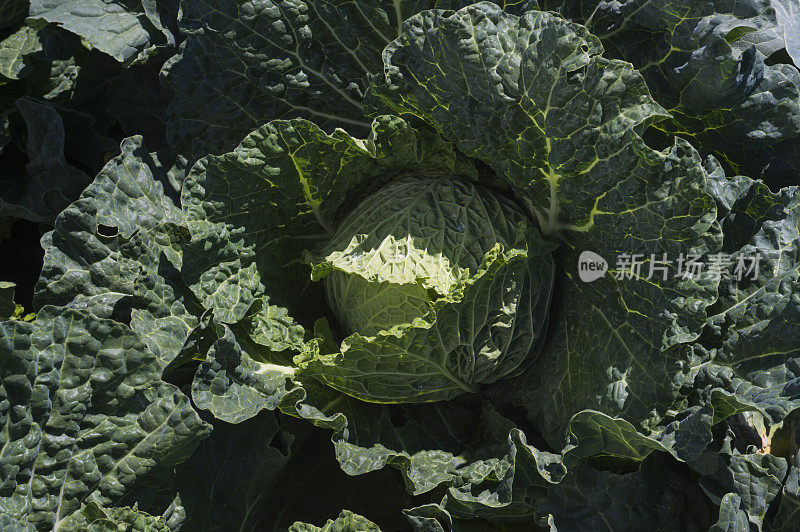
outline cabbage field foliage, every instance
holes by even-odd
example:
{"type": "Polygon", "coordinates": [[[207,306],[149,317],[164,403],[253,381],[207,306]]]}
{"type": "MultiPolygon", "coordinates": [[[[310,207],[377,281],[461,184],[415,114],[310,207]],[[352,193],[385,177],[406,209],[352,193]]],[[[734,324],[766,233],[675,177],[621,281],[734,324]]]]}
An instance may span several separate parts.
{"type": "Polygon", "coordinates": [[[201,1],[0,0],[0,431],[0,530],[288,530],[296,531],[631,530],[791,531],[800,529],[800,8],[799,0],[561,2],[326,0],[201,1]]]}

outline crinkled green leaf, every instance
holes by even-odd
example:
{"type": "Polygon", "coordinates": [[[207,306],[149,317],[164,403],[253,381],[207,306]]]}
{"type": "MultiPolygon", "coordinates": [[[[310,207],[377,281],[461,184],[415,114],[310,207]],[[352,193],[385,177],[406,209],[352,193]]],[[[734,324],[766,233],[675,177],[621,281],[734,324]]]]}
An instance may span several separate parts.
{"type": "Polygon", "coordinates": [[[305,331],[304,327],[293,320],[288,314],[287,309],[273,305],[261,304],[259,309],[246,318],[249,329],[249,337],[257,344],[268,348],[276,352],[287,350],[294,351],[301,351],[304,347],[304,339],[305,331]]]}
{"type": "Polygon", "coordinates": [[[414,531],[435,532],[444,532],[453,528],[453,519],[451,515],[437,504],[428,504],[405,510],[403,511],[414,531]]]}
{"type": "Polygon", "coordinates": [[[121,147],[122,154],[109,162],[83,194],[58,217],[53,231],[45,235],[42,242],[45,249],[44,265],[35,294],[36,306],[51,304],[86,309],[99,316],[128,321],[166,365],[180,351],[189,333],[197,324],[198,314],[194,314],[194,301],[180,274],[183,257],[181,242],[188,239],[188,231],[178,225],[182,217],[180,210],[165,196],[160,173],[139,137],[124,140],[121,147]]]}
{"type": "Polygon", "coordinates": [[[731,503],[734,501],[722,501],[725,496],[732,493],[739,497],[741,511],[745,512],[749,521],[760,530],[769,505],[780,493],[782,483],[787,471],[787,464],[785,459],[766,454],[754,454],[750,455],[733,455],[727,459],[719,454],[717,470],[700,478],[699,484],[715,504],[731,503]]]}
{"type": "Polygon", "coordinates": [[[583,409],[594,409],[649,426],[658,419],[678,396],[678,390],[690,371],[691,349],[680,344],[697,338],[705,320],[705,307],[714,300],[716,282],[711,278],[681,279],[674,263],[647,280],[647,267],[655,260],[689,254],[703,255],[720,247],[719,231],[712,225],[717,211],[705,189],[707,174],[697,153],[681,140],[662,153],[649,149],[637,134],[663,112],[648,94],[643,78],[626,63],[600,57],[601,44],[584,29],[548,13],[530,12],[522,17],[512,16],[485,2],[454,12],[427,11],[406,21],[407,31],[383,54],[387,64],[385,85],[375,87],[375,97],[393,109],[422,117],[467,154],[481,158],[516,187],[517,193],[530,201],[544,231],[559,235],[564,242],[555,255],[564,278],[554,298],[547,352],[536,361],[520,386],[519,396],[550,443],[560,448],[569,417],[583,409]],[[604,277],[589,283],[579,280],[578,261],[582,251],[602,252],[610,270],[604,277]],[[642,274],[624,278],[626,267],[613,264],[621,254],[640,255],[642,274]]]}
{"type": "Polygon", "coordinates": [[[25,523],[9,515],[5,514],[0,514],[0,526],[5,530],[10,530],[16,532],[34,532],[37,530],[36,527],[29,523],[25,523]]]}
{"type": "Polygon", "coordinates": [[[773,523],[771,529],[783,531],[790,531],[800,527],[800,469],[798,469],[798,461],[796,456],[790,467],[789,472],[784,482],[776,515],[773,523]]]}
{"type": "Polygon", "coordinates": [[[79,36],[88,47],[95,48],[109,55],[121,63],[127,64],[133,61],[146,59],[156,46],[174,42],[171,33],[162,26],[157,14],[149,1],[127,3],[99,0],[84,0],[77,2],[70,0],[32,0],[28,20],[55,24],[79,36]]]}
{"type": "MultiPolygon", "coordinates": [[[[272,0],[258,4],[212,0],[184,3],[180,29],[188,37],[179,52],[164,68],[164,78],[176,95],[170,110],[169,137],[176,151],[195,159],[209,153],[221,153],[232,149],[251,131],[272,119],[308,118],[329,132],[339,126],[355,134],[367,134],[371,128],[361,102],[371,76],[382,72],[381,51],[400,32],[403,20],[423,9],[441,6],[450,8],[470,3],[459,0],[396,0],[337,0],[332,2],[313,0],[272,0]]],[[[523,11],[535,1],[508,2],[509,9],[523,11]]]]}
{"type": "Polygon", "coordinates": [[[140,510],[136,507],[120,507],[102,508],[95,503],[89,503],[79,512],[73,514],[60,524],[58,530],[66,532],[72,531],[107,532],[122,530],[149,532],[169,532],[173,530],[162,516],[152,516],[140,510]]]}
{"type": "Polygon", "coordinates": [[[800,406],[800,375],[798,365],[800,354],[800,267],[800,192],[797,187],[788,187],[774,194],[762,183],[738,177],[735,199],[721,219],[725,236],[724,250],[730,254],[733,267],[732,275],[720,282],[720,301],[713,307],[709,321],[716,349],[714,359],[701,370],[701,377],[713,383],[718,389],[715,396],[716,408],[725,410],[728,414],[747,409],[759,409],[774,423],[781,421],[790,411],[800,406]],[[738,264],[742,264],[741,281],[733,274],[738,264]]]}
{"type": "Polygon", "coordinates": [[[155,469],[172,466],[187,458],[200,440],[208,435],[209,428],[196,414],[186,397],[174,386],[160,380],[160,362],[138,336],[124,325],[97,317],[84,311],[49,306],[40,310],[35,323],[0,322],[0,348],[4,353],[2,360],[1,455],[4,478],[0,512],[45,530],[80,509],[82,503],[94,502],[102,506],[113,505],[137,479],[155,469]]]}
{"type": "Polygon", "coordinates": [[[38,38],[37,30],[28,26],[23,26],[10,36],[0,42],[0,75],[12,80],[18,79],[25,75],[24,70],[29,68],[24,61],[25,56],[35,52],[41,50],[42,45],[38,38]]]}
{"type": "MultiPolygon", "coordinates": [[[[70,107],[58,107],[59,114],[63,118],[67,111],[76,112],[72,108],[77,106],[79,98],[75,98],[79,92],[79,77],[83,78],[87,72],[91,71],[91,63],[86,61],[85,52],[78,37],[53,26],[48,25],[37,29],[35,37],[40,46],[36,49],[29,51],[22,59],[24,67],[17,75],[24,80],[24,91],[26,96],[38,98],[52,102],[62,102],[70,107]]],[[[83,123],[90,126],[94,118],[83,113],[83,123]]],[[[68,132],[66,140],[70,142],[70,148],[77,144],[68,132]]],[[[84,150],[92,145],[84,137],[85,146],[81,146],[84,150]]],[[[87,92],[93,92],[87,87],[87,92]]]]}
{"type": "Polygon", "coordinates": [[[747,514],[741,507],[741,497],[735,493],[728,493],[721,500],[719,512],[719,520],[708,530],[711,532],[747,532],[751,529],[747,514]]]}
{"type": "Polygon", "coordinates": [[[657,453],[647,458],[636,472],[620,475],[604,471],[597,471],[585,466],[574,468],[563,482],[551,488],[545,502],[540,510],[540,524],[550,524],[552,530],[707,530],[710,524],[710,516],[699,489],[691,484],[690,477],[679,470],[674,470],[664,456],[657,453]]]}
{"type": "Polygon", "coordinates": [[[294,386],[287,382],[293,375],[296,368],[257,361],[246,354],[229,328],[225,327],[223,335],[212,345],[196,373],[192,385],[192,395],[194,403],[201,409],[209,410],[218,419],[231,423],[239,423],[252,417],[264,409],[275,410],[294,386]]]}
{"type": "Polygon", "coordinates": [[[343,510],[336,519],[330,519],[320,527],[308,523],[296,522],[288,529],[291,532],[380,532],[380,528],[376,524],[361,516],[347,510],[343,510]]]}
{"type": "Polygon", "coordinates": [[[568,445],[563,451],[566,461],[570,465],[582,459],[600,455],[637,461],[641,461],[654,451],[668,452],[682,461],[691,461],[698,457],[712,441],[711,429],[713,420],[710,406],[691,409],[682,420],[673,422],[664,427],[660,431],[647,435],[641,433],[631,424],[623,419],[612,418],[600,412],[585,410],[574,415],[569,424],[568,445]]]}
{"type": "Polygon", "coordinates": [[[668,110],[673,117],[657,126],[666,132],[691,139],[698,148],[714,153],[731,168],[755,178],[762,177],[775,186],[797,184],[800,161],[796,147],[800,133],[800,74],[795,65],[765,63],[765,57],[784,47],[796,48],[792,11],[797,9],[795,0],[758,0],[750,2],[709,1],[674,2],[663,0],[628,0],[621,2],[543,2],[544,8],[557,10],[577,22],[586,24],[608,49],[612,56],[631,62],[644,78],[658,103],[668,110]]]}
{"type": "Polygon", "coordinates": [[[785,49],[793,60],[795,65],[800,67],[800,4],[793,0],[777,0],[774,6],[779,22],[779,39],[783,39],[785,49]]]}
{"type": "Polygon", "coordinates": [[[767,5],[772,9],[766,9],[761,13],[764,20],[757,31],[748,31],[742,37],[742,41],[753,43],[762,54],[769,56],[784,49],[794,62],[795,66],[800,66],[800,4],[795,0],[771,0],[761,5],[767,5]]]}
{"type": "Polygon", "coordinates": [[[532,11],[521,17],[506,14],[488,1],[456,11],[426,11],[406,21],[406,31],[383,52],[387,70],[384,83],[373,87],[375,106],[385,105],[400,113],[410,113],[423,118],[466,154],[483,159],[530,200],[545,233],[551,233],[565,224],[589,230],[596,214],[605,214],[598,202],[606,196],[612,196],[619,179],[631,173],[638,159],[648,156],[629,153],[642,144],[635,135],[664,111],[651,98],[641,76],[625,62],[603,59],[601,43],[582,27],[548,13],[532,11]],[[609,85],[605,78],[619,79],[624,91],[609,85]]]}

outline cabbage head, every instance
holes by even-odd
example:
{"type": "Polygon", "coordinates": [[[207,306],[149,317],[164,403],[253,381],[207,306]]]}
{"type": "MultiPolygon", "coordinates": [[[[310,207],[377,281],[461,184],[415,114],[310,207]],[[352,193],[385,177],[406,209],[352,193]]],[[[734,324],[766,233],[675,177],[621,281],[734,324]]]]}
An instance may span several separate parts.
{"type": "Polygon", "coordinates": [[[325,354],[317,342],[317,352],[308,353],[300,365],[331,386],[363,400],[378,402],[422,402],[446,399],[489,383],[518,374],[535,358],[546,327],[553,275],[552,245],[544,241],[521,208],[505,196],[458,176],[432,179],[404,179],[391,182],[361,202],[340,223],[334,237],[319,250],[306,256],[315,281],[323,280],[328,304],[344,338],[339,351],[325,354]]]}

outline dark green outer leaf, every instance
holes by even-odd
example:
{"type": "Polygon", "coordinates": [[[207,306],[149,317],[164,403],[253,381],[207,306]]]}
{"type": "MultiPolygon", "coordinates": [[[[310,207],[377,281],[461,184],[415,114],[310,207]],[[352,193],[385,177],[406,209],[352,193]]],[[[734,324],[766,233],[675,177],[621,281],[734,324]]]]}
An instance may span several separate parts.
{"type": "Polygon", "coordinates": [[[569,444],[562,450],[565,464],[570,466],[590,457],[600,455],[637,461],[641,461],[654,451],[668,452],[679,460],[688,462],[697,458],[712,441],[712,410],[710,405],[687,410],[687,415],[681,420],[670,423],[657,432],[645,435],[624,419],[614,418],[600,412],[586,410],[575,414],[569,422],[568,437],[569,444]]]}
{"type": "Polygon", "coordinates": [[[91,501],[101,505],[114,504],[138,478],[157,468],[171,466],[187,458],[199,441],[208,435],[209,427],[199,419],[186,397],[175,387],[160,380],[161,365],[137,335],[122,324],[98,318],[87,312],[55,307],[43,307],[34,323],[0,322],[0,348],[3,352],[0,421],[1,461],[4,477],[0,490],[0,512],[46,530],[79,509],[82,503],[91,501]]]}
{"type": "Polygon", "coordinates": [[[404,33],[385,50],[386,75],[383,83],[374,85],[370,105],[388,107],[400,115],[408,113],[421,117],[465,153],[484,160],[531,202],[545,233],[551,233],[564,225],[590,227],[598,199],[613,189],[639,157],[618,151],[638,148],[637,134],[664,111],[651,98],[641,76],[626,63],[604,59],[600,42],[582,27],[545,12],[530,12],[522,17],[509,16],[487,1],[455,12],[429,10],[406,21],[404,33]],[[619,79],[619,89],[609,82],[619,79]],[[618,164],[611,173],[611,160],[618,164]]]}
{"type": "MultiPolygon", "coordinates": [[[[740,40],[742,46],[751,43],[756,46],[759,52],[767,57],[783,50],[787,53],[796,66],[800,66],[800,4],[795,0],[771,0],[754,4],[762,9],[760,23],[757,30],[753,32],[749,24],[734,34],[742,33],[740,40]]],[[[734,44],[740,46],[739,41],[734,44]]]]}
{"type": "Polygon", "coordinates": [[[82,171],[68,163],[64,157],[65,134],[62,120],[58,113],[51,107],[28,98],[22,98],[15,102],[27,126],[27,155],[29,160],[24,171],[12,163],[3,166],[0,178],[0,216],[11,216],[40,222],[51,221],[91,181],[82,171]]]}
{"type": "Polygon", "coordinates": [[[664,455],[654,454],[646,460],[636,472],[620,475],[604,471],[597,471],[585,466],[574,468],[563,482],[551,488],[546,501],[540,511],[540,524],[550,524],[552,530],[581,530],[602,531],[629,530],[646,532],[654,530],[675,531],[699,531],[708,529],[710,518],[706,509],[702,506],[702,496],[696,486],[692,486],[690,478],[681,472],[673,470],[664,455]]]}
{"type": "Polygon", "coordinates": [[[770,529],[788,532],[800,528],[800,469],[798,469],[798,460],[796,455],[791,466],[783,487],[780,501],[775,519],[770,529]]]}
{"type": "MultiPolygon", "coordinates": [[[[177,55],[164,66],[163,77],[177,95],[171,106],[168,133],[173,148],[194,160],[209,153],[219,154],[232,149],[251,131],[272,119],[308,118],[329,132],[340,126],[353,134],[367,134],[371,121],[365,117],[361,101],[371,76],[382,72],[381,51],[401,32],[402,21],[423,9],[439,7],[456,8],[471,2],[456,0],[398,0],[394,2],[383,0],[273,0],[257,3],[206,0],[185,3],[180,28],[187,38],[177,55]]],[[[535,0],[509,4],[509,9],[520,12],[536,5],[535,0]]]]}
{"type": "MultiPolygon", "coordinates": [[[[759,261],[756,272],[742,276],[741,282],[734,276],[722,280],[720,287],[720,300],[713,308],[709,322],[716,348],[714,359],[701,369],[701,378],[716,387],[715,407],[729,415],[741,410],[758,409],[774,424],[783,420],[789,412],[800,406],[800,287],[800,189],[791,186],[773,194],[763,183],[739,176],[729,195],[722,196],[721,202],[730,205],[721,214],[725,239],[724,250],[730,254],[734,266],[741,261],[747,269],[755,258],[759,261]]],[[[716,187],[718,196],[723,187],[716,187]]]]}
{"type": "Polygon", "coordinates": [[[724,0],[675,2],[668,0],[627,0],[622,2],[543,2],[543,8],[557,10],[576,22],[587,24],[591,32],[599,37],[612,56],[629,61],[641,72],[656,100],[672,114],[672,118],[657,125],[666,132],[691,139],[697,148],[713,153],[733,171],[764,179],[773,187],[797,184],[800,161],[796,147],[800,133],[800,75],[797,64],[769,64],[765,58],[784,48],[796,54],[797,1],[793,0],[758,0],[739,2],[724,0]]]}
{"type": "Polygon", "coordinates": [[[188,239],[188,232],[177,225],[181,219],[181,212],[165,195],[161,181],[164,177],[142,143],[141,136],[123,140],[120,156],[111,160],[77,201],[58,216],[54,230],[43,237],[42,244],[45,249],[43,270],[36,289],[35,307],[50,304],[88,310],[98,316],[128,322],[166,364],[176,356],[198,318],[187,309],[193,302],[178,272],[182,262],[181,241],[188,239]]]}
{"type": "Polygon", "coordinates": [[[137,2],[122,3],[106,2],[102,0],[84,0],[79,3],[68,0],[32,0],[29,14],[29,21],[57,24],[61,27],[79,36],[88,45],[109,55],[121,63],[128,64],[136,60],[145,60],[158,44],[174,43],[174,39],[169,31],[164,28],[156,12],[148,7],[151,2],[145,1],[136,6],[137,2]]]}
{"type": "Polygon", "coordinates": [[[776,0],[774,7],[779,22],[777,33],[779,42],[783,41],[785,48],[796,66],[800,68],[800,4],[793,0],[776,0]]]}
{"type": "Polygon", "coordinates": [[[741,507],[741,497],[735,493],[728,493],[721,500],[718,520],[709,530],[709,532],[749,532],[751,529],[747,514],[741,507]]]}
{"type": "Polygon", "coordinates": [[[180,493],[187,516],[182,528],[189,530],[224,530],[234,524],[238,530],[258,530],[260,525],[278,517],[269,513],[275,512],[276,508],[270,508],[270,500],[277,495],[272,491],[282,489],[279,480],[290,458],[290,453],[285,453],[284,448],[294,452],[292,435],[282,430],[273,414],[268,413],[248,422],[237,425],[217,422],[211,437],[201,443],[194,455],[177,469],[173,487],[180,493]]]}
{"type": "Polygon", "coordinates": [[[769,505],[779,495],[787,470],[787,464],[785,459],[767,454],[753,454],[751,455],[735,455],[728,458],[718,454],[718,466],[716,471],[700,478],[699,484],[714,503],[722,505],[721,515],[729,502],[732,506],[734,501],[722,500],[731,493],[738,495],[740,511],[744,512],[750,522],[760,530],[769,505]]]}

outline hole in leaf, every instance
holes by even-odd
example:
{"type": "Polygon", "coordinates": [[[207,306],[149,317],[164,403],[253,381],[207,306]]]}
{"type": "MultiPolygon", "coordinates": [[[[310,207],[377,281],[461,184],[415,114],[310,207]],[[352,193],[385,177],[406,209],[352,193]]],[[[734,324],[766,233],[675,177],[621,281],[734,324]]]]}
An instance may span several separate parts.
{"type": "Polygon", "coordinates": [[[784,47],[768,56],[765,60],[765,65],[769,66],[773,66],[779,64],[786,64],[791,65],[793,64],[793,60],[784,47]]]}
{"type": "Polygon", "coordinates": [[[104,237],[111,238],[116,237],[119,233],[118,227],[114,226],[110,226],[103,224],[98,224],[96,230],[97,234],[104,237]]]}
{"type": "Polygon", "coordinates": [[[655,127],[651,126],[643,133],[642,137],[645,143],[651,148],[658,151],[669,149],[673,141],[673,137],[664,131],[655,127]]]}
{"type": "Polygon", "coordinates": [[[570,85],[575,85],[582,84],[584,79],[586,75],[586,65],[577,70],[567,73],[567,83],[570,85]]]}

